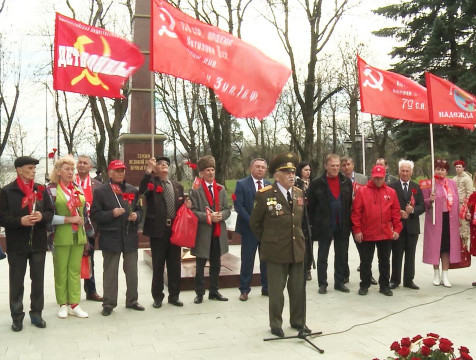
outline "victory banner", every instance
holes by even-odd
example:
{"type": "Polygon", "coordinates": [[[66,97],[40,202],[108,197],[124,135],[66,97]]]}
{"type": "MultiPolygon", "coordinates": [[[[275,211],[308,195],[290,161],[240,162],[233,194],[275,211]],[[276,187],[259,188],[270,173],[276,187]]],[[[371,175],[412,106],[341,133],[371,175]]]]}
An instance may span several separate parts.
{"type": "Polygon", "coordinates": [[[78,93],[86,95],[114,98],[125,98],[121,93],[124,83],[132,73],[143,64],[144,58],[137,47],[132,43],[106,30],[88,25],[56,13],[54,51],[53,82],[53,89],[78,93]]]}
{"type": "Polygon", "coordinates": [[[414,81],[402,75],[391,72],[378,69],[369,65],[357,55],[357,59],[359,80],[360,93],[361,111],[364,112],[402,120],[424,123],[430,123],[427,102],[427,89],[414,81]]]}
{"type": "Polygon", "coordinates": [[[235,117],[255,117],[261,119],[271,113],[281,92],[291,73],[290,69],[268,57],[259,50],[236,37],[216,27],[201,22],[185,14],[165,1],[161,0],[152,0],[151,14],[152,18],[151,27],[150,66],[151,70],[168,74],[194,82],[202,84],[214,90],[219,97],[224,107],[235,117]]]}
{"type": "Polygon", "coordinates": [[[430,117],[433,123],[438,124],[476,124],[476,97],[463,90],[454,84],[446,80],[436,76],[426,71],[425,75],[428,92],[428,96],[430,108],[430,117]]]}

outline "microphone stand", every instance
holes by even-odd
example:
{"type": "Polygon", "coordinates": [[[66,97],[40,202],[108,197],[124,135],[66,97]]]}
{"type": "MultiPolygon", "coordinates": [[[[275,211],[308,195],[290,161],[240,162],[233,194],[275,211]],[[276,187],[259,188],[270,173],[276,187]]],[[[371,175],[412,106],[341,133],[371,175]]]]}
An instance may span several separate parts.
{"type": "MultiPolygon", "coordinates": [[[[317,336],[322,334],[322,331],[314,332],[306,332],[306,324],[304,323],[299,331],[297,335],[291,336],[280,337],[266,338],[262,341],[274,341],[292,339],[300,339],[305,341],[309,344],[321,354],[325,351],[316,345],[310,340],[307,338],[317,336]]],[[[305,261],[303,261],[303,277],[304,281],[303,292],[303,301],[302,305],[304,317],[306,320],[306,282],[307,284],[306,276],[307,272],[305,264],[305,261]]],[[[304,213],[307,220],[307,228],[308,226],[309,237],[304,239],[310,245],[306,248],[312,249],[312,239],[311,229],[309,223],[307,208],[307,204],[305,202],[304,209],[304,213]]],[[[312,250],[311,251],[312,262],[315,269],[315,262],[312,250]]],[[[307,254],[305,253],[304,259],[306,259],[307,254]]]]}

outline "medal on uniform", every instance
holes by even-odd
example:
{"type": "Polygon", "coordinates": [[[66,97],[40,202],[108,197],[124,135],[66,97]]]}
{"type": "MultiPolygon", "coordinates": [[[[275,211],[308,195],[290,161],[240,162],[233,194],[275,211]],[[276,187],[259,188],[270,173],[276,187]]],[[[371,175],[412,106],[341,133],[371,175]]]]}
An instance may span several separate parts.
{"type": "Polygon", "coordinates": [[[282,210],[282,204],[278,203],[277,205],[276,203],[276,210],[278,210],[278,211],[282,210]]]}
{"type": "Polygon", "coordinates": [[[302,197],[298,197],[297,202],[298,200],[298,204],[299,206],[303,206],[303,198],[302,197]]]}

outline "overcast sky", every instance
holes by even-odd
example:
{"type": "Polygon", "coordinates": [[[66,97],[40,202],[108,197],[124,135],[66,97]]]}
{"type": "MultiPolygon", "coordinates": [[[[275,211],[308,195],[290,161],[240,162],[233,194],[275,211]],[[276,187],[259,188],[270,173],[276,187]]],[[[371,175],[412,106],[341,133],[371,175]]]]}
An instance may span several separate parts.
{"type": "MultiPolygon", "coordinates": [[[[70,17],[70,13],[64,4],[64,0],[51,0],[21,1],[6,0],[6,7],[0,15],[0,41],[3,50],[13,50],[2,61],[2,76],[6,78],[6,90],[13,89],[13,64],[21,58],[21,93],[17,113],[17,117],[28,134],[28,150],[33,151],[36,157],[44,156],[45,148],[45,124],[46,112],[45,97],[45,81],[51,86],[53,78],[45,76],[50,54],[47,45],[51,41],[54,30],[54,14],[55,10],[70,17]]],[[[364,59],[371,65],[382,68],[388,67],[391,62],[388,53],[394,44],[391,40],[374,37],[371,32],[388,25],[388,20],[372,14],[371,10],[389,3],[394,3],[399,0],[362,0],[359,4],[348,11],[333,35],[326,51],[337,47],[339,39],[354,37],[359,42],[364,43],[369,50],[369,57],[364,59]]],[[[284,53],[275,33],[262,18],[257,15],[253,17],[250,11],[246,14],[251,16],[243,25],[243,39],[251,44],[256,46],[273,58],[288,65],[288,59],[284,53]]],[[[304,53],[308,47],[306,40],[306,21],[296,20],[292,25],[296,43],[301,45],[304,53]]],[[[48,99],[49,143],[49,149],[53,147],[54,129],[53,99],[50,95],[48,99]]],[[[72,0],[73,4],[84,3],[84,0],[72,0]]],[[[2,119],[6,116],[2,110],[2,119]]],[[[122,132],[127,131],[123,126],[122,132]]],[[[334,1],[324,0],[328,3],[334,1]]],[[[302,63],[304,67],[306,58],[302,63]]]]}

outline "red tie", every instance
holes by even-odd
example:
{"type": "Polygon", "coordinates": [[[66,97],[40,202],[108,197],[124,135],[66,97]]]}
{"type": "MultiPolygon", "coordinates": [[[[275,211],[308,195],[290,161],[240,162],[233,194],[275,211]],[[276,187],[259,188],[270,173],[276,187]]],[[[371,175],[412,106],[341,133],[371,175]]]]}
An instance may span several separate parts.
{"type": "Polygon", "coordinates": [[[257,187],[259,191],[262,187],[261,182],[261,181],[262,180],[258,180],[257,183],[258,186],[257,187]]]}

